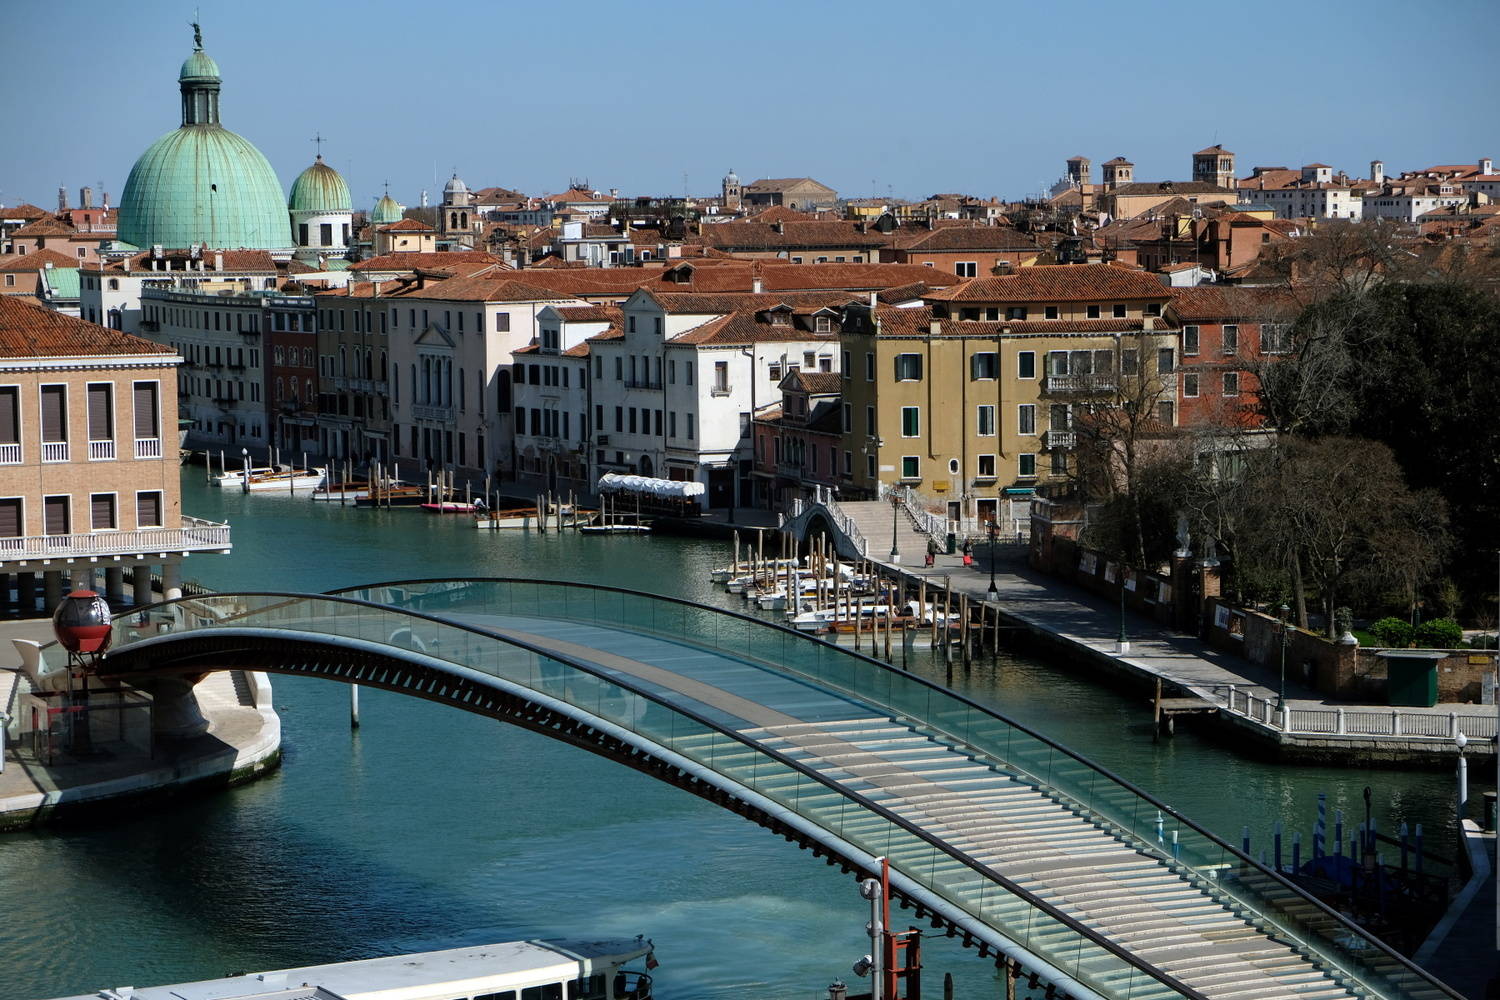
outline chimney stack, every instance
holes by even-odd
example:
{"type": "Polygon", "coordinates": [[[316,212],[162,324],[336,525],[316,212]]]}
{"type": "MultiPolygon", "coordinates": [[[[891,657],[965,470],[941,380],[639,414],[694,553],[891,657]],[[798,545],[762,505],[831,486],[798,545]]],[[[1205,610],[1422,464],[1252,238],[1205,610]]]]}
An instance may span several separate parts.
{"type": "Polygon", "coordinates": [[[214,256],[214,270],[221,273],[224,269],[224,256],[222,251],[217,251],[214,256]]]}

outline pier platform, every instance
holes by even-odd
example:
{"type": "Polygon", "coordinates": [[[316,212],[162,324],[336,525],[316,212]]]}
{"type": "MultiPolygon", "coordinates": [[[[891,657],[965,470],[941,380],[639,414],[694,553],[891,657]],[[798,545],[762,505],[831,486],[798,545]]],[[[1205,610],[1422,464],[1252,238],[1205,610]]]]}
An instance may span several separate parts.
{"type": "Polygon", "coordinates": [[[1455,720],[1469,736],[1465,753],[1472,758],[1492,758],[1496,751],[1496,706],[1441,703],[1429,708],[1402,707],[1398,714],[1389,706],[1335,701],[1287,676],[1285,691],[1290,725],[1284,729],[1272,707],[1280,694],[1279,672],[1214,649],[1194,636],[1177,632],[1130,613],[1124,621],[1129,650],[1119,650],[1120,606],[1028,567],[1024,545],[997,546],[994,573],[997,601],[989,602],[990,567],[986,544],[975,546],[973,566],[965,567],[960,556],[938,555],[932,566],[897,564],[875,557],[882,568],[941,588],[946,580],[952,591],[994,611],[1011,631],[1019,630],[1092,667],[1124,678],[1150,693],[1159,681],[1175,715],[1177,699],[1188,699],[1237,745],[1285,761],[1352,765],[1451,766],[1460,748],[1444,733],[1455,720]],[[1335,716],[1366,722],[1339,732],[1308,732],[1297,721],[1335,716]]]}
{"type": "MultiPolygon", "coordinates": [[[[145,801],[241,784],[274,770],[280,762],[281,724],[272,704],[270,685],[264,674],[237,671],[210,674],[194,688],[202,714],[209,722],[208,733],[181,741],[157,741],[149,756],[144,752],[99,755],[97,759],[75,760],[59,755],[52,764],[42,764],[7,741],[0,779],[0,832],[89,819],[106,813],[125,814],[145,801]]],[[[44,643],[53,638],[50,619],[0,623],[0,711],[10,705],[22,665],[11,639],[24,639],[44,643]]]]}

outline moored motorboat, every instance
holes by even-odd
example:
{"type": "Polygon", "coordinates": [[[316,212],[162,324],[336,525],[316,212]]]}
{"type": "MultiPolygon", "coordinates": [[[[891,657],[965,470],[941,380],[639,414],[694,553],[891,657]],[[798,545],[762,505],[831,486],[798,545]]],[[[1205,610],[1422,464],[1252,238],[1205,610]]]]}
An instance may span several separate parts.
{"type": "Polygon", "coordinates": [[[479,509],[473,502],[456,501],[441,501],[437,502],[425,502],[418,505],[424,510],[430,513],[442,514],[472,513],[479,509]]]}
{"type": "Polygon", "coordinates": [[[652,942],[638,935],[635,939],[565,940],[531,940],[479,945],[239,975],[210,980],[153,987],[118,987],[64,1000],[208,1000],[222,997],[237,1000],[286,1000],[290,998],[338,998],[342,1000],[452,1000],[453,996],[537,1000],[568,997],[580,1000],[652,1000],[651,970],[657,966],[652,942]]]}
{"type": "Polygon", "coordinates": [[[242,489],[246,492],[291,492],[297,490],[314,490],[326,482],[326,469],[322,467],[316,467],[309,469],[279,469],[260,475],[242,476],[242,489]]]}
{"type": "Polygon", "coordinates": [[[218,473],[210,473],[209,484],[215,487],[241,487],[247,475],[253,477],[274,474],[277,470],[273,467],[253,467],[231,471],[225,471],[218,473]]]}

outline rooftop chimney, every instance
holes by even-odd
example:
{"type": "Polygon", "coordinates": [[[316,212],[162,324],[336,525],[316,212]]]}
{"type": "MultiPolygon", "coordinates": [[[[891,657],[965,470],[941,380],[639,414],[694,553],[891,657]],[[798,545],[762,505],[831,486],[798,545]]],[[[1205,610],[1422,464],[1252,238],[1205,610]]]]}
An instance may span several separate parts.
{"type": "Polygon", "coordinates": [[[224,256],[222,251],[217,251],[214,255],[214,270],[221,273],[224,269],[224,256]]]}
{"type": "Polygon", "coordinates": [[[761,294],[763,291],[763,279],[759,274],[755,274],[752,278],[752,293],[757,294],[761,294]]]}

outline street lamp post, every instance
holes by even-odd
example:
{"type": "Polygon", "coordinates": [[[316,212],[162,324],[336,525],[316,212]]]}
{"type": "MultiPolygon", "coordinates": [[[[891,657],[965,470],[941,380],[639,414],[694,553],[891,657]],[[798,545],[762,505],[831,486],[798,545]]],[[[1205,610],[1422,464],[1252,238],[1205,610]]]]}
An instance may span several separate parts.
{"type": "Polygon", "coordinates": [[[1126,607],[1125,566],[1121,564],[1118,577],[1120,602],[1119,629],[1117,641],[1117,653],[1124,654],[1130,652],[1130,644],[1126,631],[1126,607]]]}
{"type": "Polygon", "coordinates": [[[993,517],[988,523],[989,558],[990,566],[990,580],[987,595],[989,601],[998,601],[998,592],[995,579],[995,545],[997,533],[997,522],[993,517]]]}
{"type": "Polygon", "coordinates": [[[890,559],[893,564],[899,564],[900,560],[897,537],[899,500],[898,494],[892,489],[890,496],[893,514],[892,527],[892,543],[890,553],[890,559]]]}
{"type": "Polygon", "coordinates": [[[1285,726],[1286,653],[1288,644],[1289,606],[1285,601],[1279,606],[1280,624],[1280,685],[1276,710],[1281,716],[1285,726]]]}

